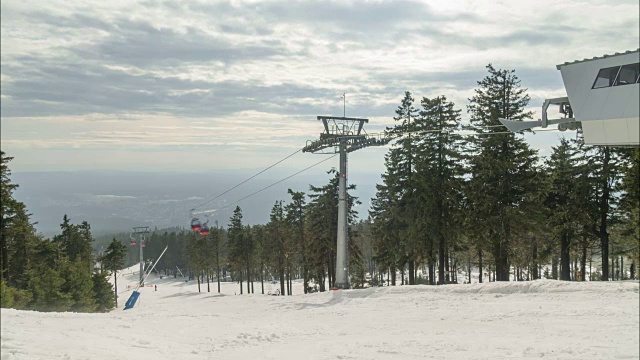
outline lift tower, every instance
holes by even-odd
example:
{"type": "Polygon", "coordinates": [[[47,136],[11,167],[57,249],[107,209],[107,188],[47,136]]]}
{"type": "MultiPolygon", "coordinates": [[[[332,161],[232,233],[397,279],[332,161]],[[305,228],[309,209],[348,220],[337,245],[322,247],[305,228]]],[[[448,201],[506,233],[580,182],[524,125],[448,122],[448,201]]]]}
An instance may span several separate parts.
{"type": "Polygon", "coordinates": [[[139,285],[143,287],[144,271],[144,265],[143,250],[144,246],[145,234],[149,233],[149,227],[134,227],[134,234],[140,235],[139,236],[139,245],[140,253],[139,251],[140,259],[140,278],[139,285]]]}
{"type": "Polygon", "coordinates": [[[340,172],[337,235],[337,251],[335,288],[346,289],[350,287],[348,273],[348,224],[347,201],[347,153],[371,146],[382,146],[387,144],[391,139],[382,134],[367,134],[362,127],[369,119],[325,116],[318,116],[317,119],[323,122],[324,132],[320,134],[320,140],[309,140],[302,151],[318,154],[334,154],[339,153],[339,166],[340,172]]]}

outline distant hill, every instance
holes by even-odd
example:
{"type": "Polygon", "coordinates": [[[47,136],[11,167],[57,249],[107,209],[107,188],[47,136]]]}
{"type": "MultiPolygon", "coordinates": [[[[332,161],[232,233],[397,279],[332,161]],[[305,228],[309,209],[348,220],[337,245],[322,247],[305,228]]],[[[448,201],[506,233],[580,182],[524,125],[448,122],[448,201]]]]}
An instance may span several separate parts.
{"type": "MultiPolygon", "coordinates": [[[[74,224],[86,220],[91,224],[93,233],[97,235],[130,230],[134,226],[146,226],[161,228],[176,226],[188,226],[190,215],[189,209],[199,205],[237,184],[260,170],[233,172],[199,173],[102,171],[70,172],[13,172],[12,181],[20,186],[15,193],[16,199],[24,202],[33,215],[31,220],[39,222],[35,227],[46,236],[57,234],[64,214],[68,215],[74,224]]],[[[322,185],[328,181],[327,169],[314,169],[270,188],[237,204],[243,209],[244,221],[248,224],[266,223],[270,210],[276,200],[289,200],[287,188],[307,192],[309,184],[322,185]]],[[[201,208],[205,210],[217,209],[265,187],[293,173],[299,169],[279,170],[262,175],[201,208]]],[[[379,181],[379,174],[366,174],[360,172],[349,180],[359,186],[356,194],[363,203],[358,209],[362,218],[366,218],[370,200],[375,194],[375,183],[379,181]]],[[[226,226],[235,206],[233,205],[210,216],[212,221],[218,220],[221,226],[226,226]]]]}

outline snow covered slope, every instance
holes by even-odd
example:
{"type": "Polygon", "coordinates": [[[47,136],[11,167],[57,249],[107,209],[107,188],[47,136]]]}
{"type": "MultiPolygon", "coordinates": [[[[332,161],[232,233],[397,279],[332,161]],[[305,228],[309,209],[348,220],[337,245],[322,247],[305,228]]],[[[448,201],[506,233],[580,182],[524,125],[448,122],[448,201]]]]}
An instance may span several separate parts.
{"type": "MultiPolygon", "coordinates": [[[[121,292],[120,309],[107,314],[46,313],[1,309],[1,359],[389,359],[639,359],[639,282],[571,283],[547,280],[540,281],[439,286],[404,286],[328,292],[303,295],[300,282],[294,282],[294,297],[277,297],[260,294],[260,283],[255,283],[256,294],[237,296],[238,284],[224,283],[220,295],[214,282],[209,293],[205,282],[198,294],[197,284],[180,279],[151,277],[147,283],[159,285],[157,293],[150,287],[144,288],[138,304],[131,310],[120,310],[130,293],[126,285],[135,283],[138,274],[125,272],[117,281],[121,292]]],[[[265,284],[265,293],[276,286],[265,284]]]]}

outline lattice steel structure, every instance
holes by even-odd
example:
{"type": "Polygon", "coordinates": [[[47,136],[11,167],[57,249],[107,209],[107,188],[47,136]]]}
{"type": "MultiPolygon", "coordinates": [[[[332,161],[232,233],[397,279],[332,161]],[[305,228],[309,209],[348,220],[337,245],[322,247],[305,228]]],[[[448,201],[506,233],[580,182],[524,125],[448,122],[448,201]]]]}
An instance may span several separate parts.
{"type": "Polygon", "coordinates": [[[318,116],[317,119],[323,122],[324,132],[320,134],[320,140],[309,141],[302,151],[318,154],[340,154],[339,169],[340,169],[339,190],[338,224],[337,229],[337,251],[335,288],[349,289],[348,256],[348,224],[347,201],[347,153],[371,146],[382,146],[387,144],[391,139],[382,134],[367,134],[362,127],[369,119],[325,116],[318,116]]]}

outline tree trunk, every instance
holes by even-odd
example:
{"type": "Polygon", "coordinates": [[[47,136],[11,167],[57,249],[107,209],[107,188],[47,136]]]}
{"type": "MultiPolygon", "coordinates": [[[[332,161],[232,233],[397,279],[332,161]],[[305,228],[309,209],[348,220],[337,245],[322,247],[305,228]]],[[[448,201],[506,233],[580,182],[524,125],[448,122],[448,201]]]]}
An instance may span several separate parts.
{"type": "Polygon", "coordinates": [[[437,284],[440,285],[444,284],[445,278],[445,245],[444,236],[440,232],[436,232],[438,239],[438,275],[437,284]]]}
{"type": "Polygon", "coordinates": [[[570,274],[570,252],[569,254],[570,241],[569,236],[567,232],[563,231],[561,235],[561,259],[560,257],[561,265],[561,275],[560,279],[566,281],[571,281],[570,274]]]}
{"type": "Polygon", "coordinates": [[[540,278],[539,273],[538,275],[537,249],[537,245],[533,245],[532,252],[532,280],[536,280],[540,278]]]}
{"type": "Polygon", "coordinates": [[[396,286],[396,277],[397,269],[394,267],[393,267],[390,269],[391,273],[391,278],[392,286],[396,286]]]}
{"type": "Polygon", "coordinates": [[[444,278],[444,282],[442,283],[446,284],[450,283],[450,269],[449,254],[449,250],[445,243],[444,258],[444,269],[445,273],[444,278]]]}
{"type": "Polygon", "coordinates": [[[631,264],[630,269],[630,279],[635,280],[636,278],[636,267],[635,262],[634,260],[631,264]]]}
{"type": "Polygon", "coordinates": [[[412,260],[414,259],[409,259],[409,285],[415,285],[416,283],[415,273],[416,267],[416,262],[412,260]]]}
{"type": "Polygon", "coordinates": [[[482,283],[483,281],[483,258],[482,256],[483,254],[481,249],[478,249],[479,265],[479,283],[482,283]]]}
{"type": "Polygon", "coordinates": [[[552,278],[556,280],[558,279],[558,260],[556,256],[554,255],[552,258],[552,278]]]}
{"type": "Polygon", "coordinates": [[[581,262],[581,277],[580,281],[586,281],[586,276],[587,272],[586,272],[587,252],[587,246],[586,242],[584,243],[583,244],[581,262]]]}
{"type": "Polygon", "coordinates": [[[117,309],[118,307],[118,303],[117,286],[117,271],[114,271],[114,287],[115,305],[117,309]]]}
{"type": "Polygon", "coordinates": [[[427,256],[428,268],[428,281],[430,285],[435,285],[435,267],[433,255],[433,244],[430,240],[429,244],[427,256]]]}
{"type": "Polygon", "coordinates": [[[308,293],[309,281],[308,270],[306,262],[306,257],[304,254],[304,250],[303,252],[302,260],[303,264],[303,272],[303,282],[304,294],[306,294],[308,293]]]}
{"type": "Polygon", "coordinates": [[[210,292],[210,283],[209,270],[207,270],[207,292],[210,292]]]}
{"type": "Polygon", "coordinates": [[[261,264],[261,293],[264,294],[264,264],[261,264]]]}
{"type": "Polygon", "coordinates": [[[280,284],[280,288],[281,296],[285,296],[286,295],[285,290],[285,282],[284,269],[284,265],[282,259],[283,258],[280,258],[279,265],[280,284]]]}
{"type": "Polygon", "coordinates": [[[293,294],[292,281],[292,277],[291,264],[289,260],[288,282],[289,280],[289,295],[292,296],[293,294]]]}
{"type": "Polygon", "coordinates": [[[198,274],[196,275],[198,286],[198,290],[199,294],[201,292],[200,285],[200,274],[198,274]]]}
{"type": "Polygon", "coordinates": [[[604,147],[603,172],[602,195],[600,201],[600,219],[599,236],[601,241],[602,259],[602,281],[609,281],[609,235],[607,231],[607,220],[609,209],[609,195],[610,191],[609,184],[609,169],[610,151],[608,147],[604,147]]]}
{"type": "Polygon", "coordinates": [[[251,293],[250,288],[251,277],[250,268],[250,261],[251,260],[247,259],[247,294],[249,294],[251,293]]]}

